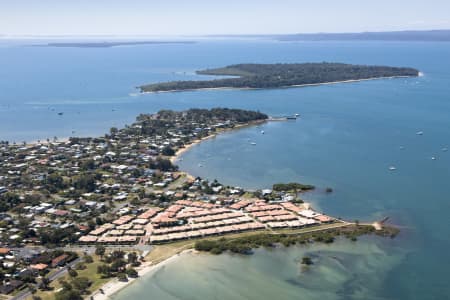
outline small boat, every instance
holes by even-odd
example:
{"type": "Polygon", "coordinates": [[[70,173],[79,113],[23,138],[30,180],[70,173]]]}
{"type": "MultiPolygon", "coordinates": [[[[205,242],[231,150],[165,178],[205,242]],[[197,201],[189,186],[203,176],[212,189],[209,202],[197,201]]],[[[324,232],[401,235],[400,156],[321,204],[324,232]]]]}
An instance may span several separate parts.
{"type": "Polygon", "coordinates": [[[60,116],[64,114],[63,112],[59,112],[58,115],[60,115],[60,116]]]}
{"type": "Polygon", "coordinates": [[[431,156],[431,160],[436,160],[436,157],[433,156],[432,158],[431,156]]]}
{"type": "Polygon", "coordinates": [[[203,167],[203,165],[202,164],[198,164],[198,167],[203,167]]]}
{"type": "Polygon", "coordinates": [[[423,135],[423,131],[419,131],[415,133],[417,134],[415,135],[423,135]]]}
{"type": "Polygon", "coordinates": [[[295,116],[298,117],[301,115],[297,113],[296,112],[295,116]]]}
{"type": "Polygon", "coordinates": [[[261,134],[265,134],[264,130],[261,130],[261,134]]]}
{"type": "Polygon", "coordinates": [[[255,142],[251,142],[251,145],[256,145],[256,143],[255,142]]]}
{"type": "Polygon", "coordinates": [[[446,147],[442,148],[443,153],[444,152],[447,152],[449,150],[447,149],[449,148],[446,147]]]}
{"type": "Polygon", "coordinates": [[[406,148],[404,146],[400,146],[399,148],[400,150],[404,150],[406,148]]]}
{"type": "Polygon", "coordinates": [[[295,116],[287,116],[286,119],[289,120],[295,120],[298,118],[295,116]]]}
{"type": "Polygon", "coordinates": [[[396,167],[392,166],[390,166],[389,169],[391,171],[395,171],[396,169],[396,167]]]}

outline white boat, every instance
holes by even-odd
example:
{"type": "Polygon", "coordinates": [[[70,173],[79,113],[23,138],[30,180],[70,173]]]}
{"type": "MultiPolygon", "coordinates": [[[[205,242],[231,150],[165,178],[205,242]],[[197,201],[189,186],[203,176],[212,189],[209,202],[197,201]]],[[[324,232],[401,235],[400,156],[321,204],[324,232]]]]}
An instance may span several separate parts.
{"type": "Polygon", "coordinates": [[[265,134],[264,130],[261,130],[261,134],[265,134]]]}
{"type": "Polygon", "coordinates": [[[442,148],[443,153],[444,152],[447,152],[449,150],[447,149],[449,148],[446,147],[442,148]]]}
{"type": "Polygon", "coordinates": [[[434,157],[431,157],[432,160],[436,160],[436,157],[432,156],[434,157]]]}
{"type": "Polygon", "coordinates": [[[252,142],[251,145],[256,145],[256,143],[254,142],[252,142]]]}
{"type": "Polygon", "coordinates": [[[389,170],[392,171],[396,170],[396,167],[392,166],[391,167],[390,165],[389,170]]]}
{"type": "Polygon", "coordinates": [[[295,116],[298,117],[301,115],[297,113],[296,112],[295,116]]]}
{"type": "Polygon", "coordinates": [[[417,134],[415,135],[423,135],[423,131],[419,131],[415,133],[417,134]]]}

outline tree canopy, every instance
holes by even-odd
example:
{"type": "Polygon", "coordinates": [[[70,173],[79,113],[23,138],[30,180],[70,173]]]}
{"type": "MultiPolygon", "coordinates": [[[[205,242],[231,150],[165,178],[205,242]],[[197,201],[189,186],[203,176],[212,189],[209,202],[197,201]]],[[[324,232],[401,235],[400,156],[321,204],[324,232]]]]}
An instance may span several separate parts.
{"type": "Polygon", "coordinates": [[[209,75],[234,76],[233,78],[225,78],[210,80],[176,81],[150,84],[141,86],[141,92],[173,91],[212,88],[275,88],[309,84],[315,84],[341,81],[403,76],[418,76],[419,71],[413,68],[363,65],[355,65],[349,64],[321,62],[323,63],[261,64],[240,64],[232,65],[220,68],[197,71],[197,74],[209,75]]]}

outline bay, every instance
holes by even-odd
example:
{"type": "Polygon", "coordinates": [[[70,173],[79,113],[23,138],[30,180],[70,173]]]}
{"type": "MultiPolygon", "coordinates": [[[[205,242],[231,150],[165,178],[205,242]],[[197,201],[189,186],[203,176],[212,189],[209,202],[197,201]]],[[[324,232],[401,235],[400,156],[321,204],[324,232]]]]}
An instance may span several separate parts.
{"type": "MultiPolygon", "coordinates": [[[[284,299],[296,299],[291,293],[302,293],[302,299],[332,298],[330,294],[365,299],[445,299],[450,293],[448,284],[450,256],[447,250],[450,246],[449,185],[450,174],[449,153],[441,150],[450,145],[450,86],[450,43],[392,42],[342,42],[286,43],[267,41],[204,41],[188,45],[156,45],[104,48],[67,48],[27,47],[35,41],[0,41],[0,140],[25,141],[75,135],[101,135],[113,126],[122,126],[133,121],[136,115],[166,109],[229,107],[260,110],[271,115],[300,114],[301,118],[295,122],[273,122],[224,134],[193,147],[179,163],[182,170],[227,184],[256,189],[268,187],[277,182],[298,181],[319,186],[318,192],[303,196],[321,210],[333,215],[349,219],[372,220],[387,216],[403,230],[394,242],[368,238],[354,243],[342,241],[328,249],[340,260],[351,262],[343,269],[324,258],[309,272],[300,276],[311,284],[299,287],[292,257],[300,257],[305,249],[296,248],[259,251],[250,258],[225,255],[218,257],[201,256],[183,257],[165,269],[165,276],[176,279],[186,266],[196,266],[196,272],[207,276],[220,273],[215,279],[197,282],[195,276],[184,284],[169,286],[174,296],[185,290],[182,299],[203,299],[205,295],[229,296],[220,285],[221,280],[231,289],[241,291],[250,285],[256,294],[243,294],[242,299],[265,298],[258,290],[270,285],[275,291],[286,291],[284,299]],[[198,69],[248,62],[302,62],[323,61],[415,67],[424,73],[424,77],[404,79],[380,80],[314,87],[265,90],[235,90],[167,93],[138,95],[135,86],[145,83],[169,80],[198,78],[193,72],[198,69]],[[239,272],[233,272],[237,265],[255,269],[249,284],[239,272]],[[264,263],[282,262],[283,269],[271,274],[264,263]],[[329,186],[335,191],[331,194],[324,194],[323,189],[329,186]],[[389,166],[396,166],[396,172],[388,171],[389,166]],[[278,280],[281,275],[289,282],[278,280]],[[214,273],[216,267],[223,271],[214,273]]],[[[124,299],[128,294],[144,291],[149,295],[156,293],[157,287],[152,274],[118,294],[117,299],[124,299]]]]}

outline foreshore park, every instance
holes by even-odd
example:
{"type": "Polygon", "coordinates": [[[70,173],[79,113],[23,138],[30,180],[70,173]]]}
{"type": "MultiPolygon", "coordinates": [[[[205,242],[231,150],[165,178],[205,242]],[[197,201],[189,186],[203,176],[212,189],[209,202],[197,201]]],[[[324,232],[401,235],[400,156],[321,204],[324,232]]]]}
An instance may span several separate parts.
{"type": "Polygon", "coordinates": [[[212,110],[194,109],[179,112],[164,110],[157,113],[139,115],[134,123],[121,129],[113,128],[102,137],[90,138],[73,137],[63,141],[55,139],[37,142],[32,144],[0,142],[0,182],[1,238],[0,258],[2,265],[0,276],[7,279],[0,287],[0,293],[13,295],[13,299],[35,297],[63,299],[75,295],[81,299],[95,292],[96,297],[106,297],[101,286],[113,278],[122,282],[132,280],[143,270],[183,250],[192,249],[218,254],[227,251],[249,255],[253,248],[316,242],[332,243],[337,235],[356,240],[358,235],[374,233],[384,236],[394,237],[398,230],[380,223],[370,224],[342,220],[315,210],[303,198],[303,193],[316,187],[299,183],[275,183],[271,189],[251,191],[192,176],[180,171],[174,163],[178,155],[190,146],[225,131],[272,121],[294,120],[296,116],[272,118],[263,113],[236,109],[217,108],[212,110]]]}

